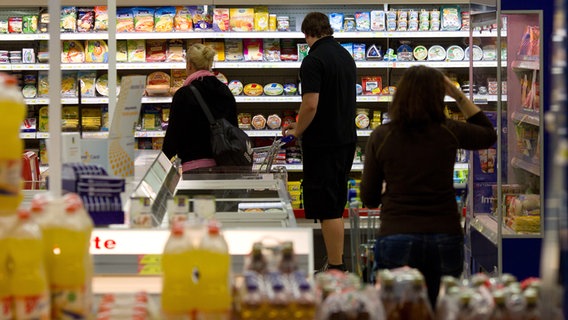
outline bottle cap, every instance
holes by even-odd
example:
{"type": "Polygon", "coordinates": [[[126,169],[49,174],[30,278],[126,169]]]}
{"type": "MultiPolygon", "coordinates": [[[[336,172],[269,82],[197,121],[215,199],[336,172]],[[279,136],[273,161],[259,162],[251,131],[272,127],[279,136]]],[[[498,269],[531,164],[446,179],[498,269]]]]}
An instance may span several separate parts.
{"type": "Polygon", "coordinates": [[[24,209],[18,209],[18,218],[23,221],[25,221],[29,219],[30,217],[30,212],[28,210],[24,209]]]}

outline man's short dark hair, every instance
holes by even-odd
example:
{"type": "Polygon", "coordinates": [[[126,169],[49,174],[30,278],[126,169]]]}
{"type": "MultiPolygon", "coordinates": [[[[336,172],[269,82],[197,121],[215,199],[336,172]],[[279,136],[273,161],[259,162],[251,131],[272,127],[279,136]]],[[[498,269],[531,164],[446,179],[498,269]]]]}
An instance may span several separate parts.
{"type": "Polygon", "coordinates": [[[301,27],[301,31],[307,36],[315,37],[316,38],[320,38],[325,36],[329,36],[333,35],[333,30],[331,27],[328,16],[320,12],[311,12],[306,15],[303,21],[301,27]]]}

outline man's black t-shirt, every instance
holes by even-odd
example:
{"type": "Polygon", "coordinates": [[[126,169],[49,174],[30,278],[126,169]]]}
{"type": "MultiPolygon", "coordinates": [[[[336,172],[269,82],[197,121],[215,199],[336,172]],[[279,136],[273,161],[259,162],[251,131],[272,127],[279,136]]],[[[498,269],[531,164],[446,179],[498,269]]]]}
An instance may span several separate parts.
{"type": "Polygon", "coordinates": [[[303,146],[316,146],[321,147],[342,145],[355,143],[357,138],[356,133],[355,120],[356,98],[356,66],[352,57],[331,35],[317,40],[311,47],[308,55],[302,62],[300,70],[300,77],[302,94],[311,93],[319,93],[319,100],[316,114],[313,120],[303,134],[302,139],[303,146]]]}

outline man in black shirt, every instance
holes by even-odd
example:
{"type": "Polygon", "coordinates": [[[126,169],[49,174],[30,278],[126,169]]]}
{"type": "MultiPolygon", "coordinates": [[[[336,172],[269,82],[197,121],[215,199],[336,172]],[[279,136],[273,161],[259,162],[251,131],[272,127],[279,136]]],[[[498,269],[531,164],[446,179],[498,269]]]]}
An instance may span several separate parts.
{"type": "Polygon", "coordinates": [[[356,66],[352,57],[333,37],[333,30],[326,15],[319,12],[313,12],[306,15],[301,28],[310,49],[309,53],[302,62],[300,72],[302,99],[297,122],[283,129],[283,135],[292,135],[301,139],[303,163],[303,198],[306,218],[320,220],[328,261],[327,268],[346,270],[343,261],[344,239],[343,215],[347,199],[347,180],[352,165],[357,137],[355,123],[356,95],[356,66]]]}

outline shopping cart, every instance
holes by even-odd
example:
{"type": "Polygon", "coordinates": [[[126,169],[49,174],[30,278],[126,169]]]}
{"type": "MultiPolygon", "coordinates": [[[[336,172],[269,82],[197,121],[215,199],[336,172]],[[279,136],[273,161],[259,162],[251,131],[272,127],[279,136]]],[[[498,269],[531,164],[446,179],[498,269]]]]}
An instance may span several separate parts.
{"type": "Polygon", "coordinates": [[[270,173],[272,169],[273,162],[281,148],[286,144],[294,139],[294,136],[290,136],[280,137],[282,138],[275,137],[271,145],[260,147],[253,148],[254,153],[259,154],[262,158],[262,162],[256,166],[253,167],[257,172],[262,173],[270,173]]]}
{"type": "Polygon", "coordinates": [[[352,267],[353,273],[359,275],[364,282],[372,283],[374,280],[372,273],[374,257],[374,250],[376,234],[379,227],[379,221],[380,209],[372,209],[362,208],[361,202],[357,201],[352,201],[349,206],[350,236],[350,240],[352,267]]]}

